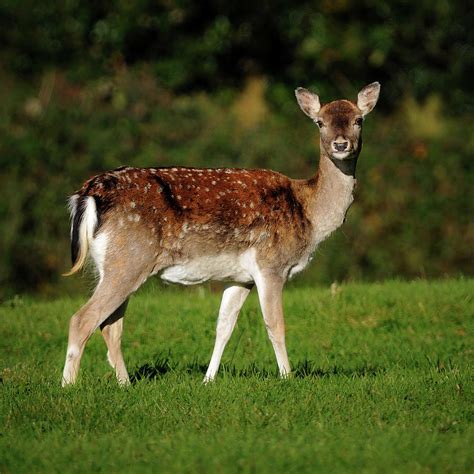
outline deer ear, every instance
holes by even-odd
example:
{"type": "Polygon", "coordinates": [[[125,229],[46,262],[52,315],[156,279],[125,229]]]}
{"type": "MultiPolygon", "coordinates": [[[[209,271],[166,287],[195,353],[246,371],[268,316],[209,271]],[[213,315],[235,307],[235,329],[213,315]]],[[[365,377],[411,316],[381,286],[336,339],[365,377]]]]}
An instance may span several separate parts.
{"type": "Polygon", "coordinates": [[[360,110],[364,116],[371,112],[375,106],[377,102],[379,96],[380,90],[380,84],[377,82],[373,82],[362,89],[358,94],[357,106],[360,110]]]}
{"type": "Polygon", "coordinates": [[[312,119],[315,120],[319,111],[321,107],[318,95],[315,94],[304,88],[299,87],[295,90],[295,94],[299,105],[303,112],[312,119]]]}

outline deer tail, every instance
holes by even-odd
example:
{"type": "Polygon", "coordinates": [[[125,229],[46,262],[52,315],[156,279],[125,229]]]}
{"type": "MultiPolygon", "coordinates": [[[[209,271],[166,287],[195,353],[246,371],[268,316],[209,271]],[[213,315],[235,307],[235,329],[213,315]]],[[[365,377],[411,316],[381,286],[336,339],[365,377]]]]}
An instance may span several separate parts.
{"type": "Polygon", "coordinates": [[[69,206],[71,217],[71,253],[72,267],[70,271],[62,275],[69,276],[77,272],[83,267],[86,261],[89,249],[89,240],[92,238],[97,227],[98,220],[96,204],[94,198],[90,196],[82,196],[75,194],[69,198],[69,206]]]}

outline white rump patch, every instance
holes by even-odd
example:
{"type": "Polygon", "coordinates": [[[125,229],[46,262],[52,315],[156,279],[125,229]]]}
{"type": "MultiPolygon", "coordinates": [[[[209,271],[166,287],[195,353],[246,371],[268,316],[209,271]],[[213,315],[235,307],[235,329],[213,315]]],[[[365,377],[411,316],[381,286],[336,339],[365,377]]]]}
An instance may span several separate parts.
{"type": "Polygon", "coordinates": [[[90,196],[86,198],[83,219],[83,226],[81,223],[80,229],[85,231],[89,242],[92,240],[97,224],[98,220],[97,219],[97,211],[94,197],[90,196]]]}
{"type": "Polygon", "coordinates": [[[100,279],[101,281],[103,277],[103,271],[108,238],[106,233],[102,232],[95,236],[94,235],[98,223],[97,216],[97,211],[94,197],[88,196],[86,202],[83,220],[84,218],[85,225],[81,226],[81,230],[84,229],[89,243],[90,255],[94,262],[99,273],[100,279]]]}
{"type": "Polygon", "coordinates": [[[102,280],[104,272],[104,265],[107,247],[108,237],[106,233],[101,233],[90,241],[90,248],[91,256],[94,261],[96,266],[99,273],[100,281],[102,280]]]}

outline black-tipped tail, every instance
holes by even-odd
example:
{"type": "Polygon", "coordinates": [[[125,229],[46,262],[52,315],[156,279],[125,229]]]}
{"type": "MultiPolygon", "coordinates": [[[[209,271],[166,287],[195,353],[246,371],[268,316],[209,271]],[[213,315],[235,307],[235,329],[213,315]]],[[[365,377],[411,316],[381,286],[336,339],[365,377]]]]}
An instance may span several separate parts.
{"type": "Polygon", "coordinates": [[[70,202],[71,206],[71,215],[72,219],[71,226],[71,260],[73,267],[77,261],[80,251],[80,238],[79,233],[80,225],[83,219],[85,208],[85,203],[86,201],[84,196],[78,196],[76,195],[72,197],[70,202]]]}
{"type": "Polygon", "coordinates": [[[74,195],[70,198],[69,203],[71,215],[71,254],[72,266],[71,270],[63,275],[70,276],[79,270],[85,263],[88,251],[88,240],[91,232],[88,228],[88,221],[97,221],[95,200],[88,200],[87,196],[74,195]]]}

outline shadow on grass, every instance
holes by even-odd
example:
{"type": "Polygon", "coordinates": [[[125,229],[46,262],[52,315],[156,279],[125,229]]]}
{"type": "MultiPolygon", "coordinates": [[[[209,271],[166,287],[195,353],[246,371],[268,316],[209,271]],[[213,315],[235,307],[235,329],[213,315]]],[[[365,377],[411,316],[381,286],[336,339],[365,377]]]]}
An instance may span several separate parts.
{"type": "MultiPolygon", "coordinates": [[[[293,368],[292,372],[292,376],[299,379],[310,378],[320,378],[334,376],[342,376],[351,378],[368,377],[376,376],[385,372],[384,368],[368,365],[352,368],[347,368],[335,366],[328,368],[320,368],[313,362],[307,359],[297,363],[293,368]]],[[[156,358],[153,363],[147,363],[135,369],[130,375],[132,383],[145,379],[152,380],[168,374],[170,372],[204,376],[207,369],[207,365],[194,361],[185,365],[173,362],[169,356],[161,357],[156,358]]],[[[253,363],[247,367],[238,369],[234,365],[222,364],[219,371],[220,373],[235,377],[255,377],[263,379],[270,378],[277,378],[278,374],[277,370],[268,370],[253,363]]]]}

